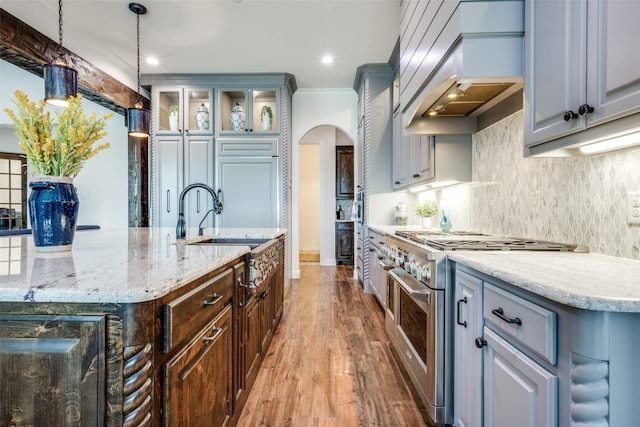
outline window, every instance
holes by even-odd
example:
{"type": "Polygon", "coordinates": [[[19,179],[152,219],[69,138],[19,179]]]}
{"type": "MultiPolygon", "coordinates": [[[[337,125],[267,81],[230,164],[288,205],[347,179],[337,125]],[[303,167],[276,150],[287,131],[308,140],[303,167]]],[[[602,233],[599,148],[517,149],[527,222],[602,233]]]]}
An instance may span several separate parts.
{"type": "Polygon", "coordinates": [[[17,229],[26,228],[27,176],[26,158],[24,155],[8,153],[0,153],[0,229],[17,229]]]}

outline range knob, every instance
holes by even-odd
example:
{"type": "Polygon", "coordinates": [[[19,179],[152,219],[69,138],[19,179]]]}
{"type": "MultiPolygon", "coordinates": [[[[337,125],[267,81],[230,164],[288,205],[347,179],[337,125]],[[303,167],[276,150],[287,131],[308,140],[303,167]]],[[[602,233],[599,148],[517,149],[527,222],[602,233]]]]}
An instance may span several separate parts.
{"type": "Polygon", "coordinates": [[[424,278],[426,281],[430,281],[431,279],[431,267],[429,266],[425,266],[424,269],[424,278]]]}
{"type": "Polygon", "coordinates": [[[413,259],[409,260],[406,259],[406,256],[405,259],[404,267],[406,272],[413,274],[413,270],[414,272],[416,268],[415,266],[415,262],[413,259]]]}

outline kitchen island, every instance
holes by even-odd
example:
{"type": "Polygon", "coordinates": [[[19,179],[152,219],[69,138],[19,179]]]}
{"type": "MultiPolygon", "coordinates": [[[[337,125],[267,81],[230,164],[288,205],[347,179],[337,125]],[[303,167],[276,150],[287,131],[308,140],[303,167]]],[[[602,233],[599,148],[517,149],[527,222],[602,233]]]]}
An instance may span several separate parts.
{"type": "Polygon", "coordinates": [[[37,253],[30,236],[0,237],[0,370],[2,399],[0,417],[1,425],[94,425],[98,426],[161,425],[218,425],[235,423],[252,383],[246,381],[244,359],[260,364],[282,311],[284,229],[205,229],[205,236],[196,236],[196,230],[188,230],[187,239],[176,243],[174,230],[138,228],[76,232],[72,252],[53,254],[37,253]],[[261,277],[260,286],[247,293],[251,246],[240,244],[191,244],[214,237],[228,241],[260,240],[272,242],[274,268],[261,277]],[[252,318],[246,322],[244,306],[252,306],[252,318]],[[244,354],[245,346],[257,354],[244,354]]]}

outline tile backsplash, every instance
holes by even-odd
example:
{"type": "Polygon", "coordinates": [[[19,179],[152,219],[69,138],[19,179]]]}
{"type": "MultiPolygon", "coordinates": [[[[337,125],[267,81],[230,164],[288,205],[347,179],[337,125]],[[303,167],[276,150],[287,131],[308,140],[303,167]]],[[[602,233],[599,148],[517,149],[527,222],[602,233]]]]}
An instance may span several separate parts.
{"type": "Polygon", "coordinates": [[[631,225],[626,223],[626,200],[628,191],[640,191],[640,149],[584,158],[523,158],[523,115],[520,111],[477,133],[473,144],[473,182],[437,191],[435,195],[446,209],[455,229],[463,229],[495,234],[584,245],[589,247],[590,252],[624,258],[640,259],[640,225],[631,225]]]}

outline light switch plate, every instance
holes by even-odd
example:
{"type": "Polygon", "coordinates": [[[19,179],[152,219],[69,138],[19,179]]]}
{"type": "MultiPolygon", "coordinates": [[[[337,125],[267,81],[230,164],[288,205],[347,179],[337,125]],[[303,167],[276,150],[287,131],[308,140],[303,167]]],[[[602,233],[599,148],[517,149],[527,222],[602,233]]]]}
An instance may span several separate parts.
{"type": "Polygon", "coordinates": [[[627,222],[630,224],[640,224],[640,191],[636,191],[632,192],[627,192],[627,222]]]}

